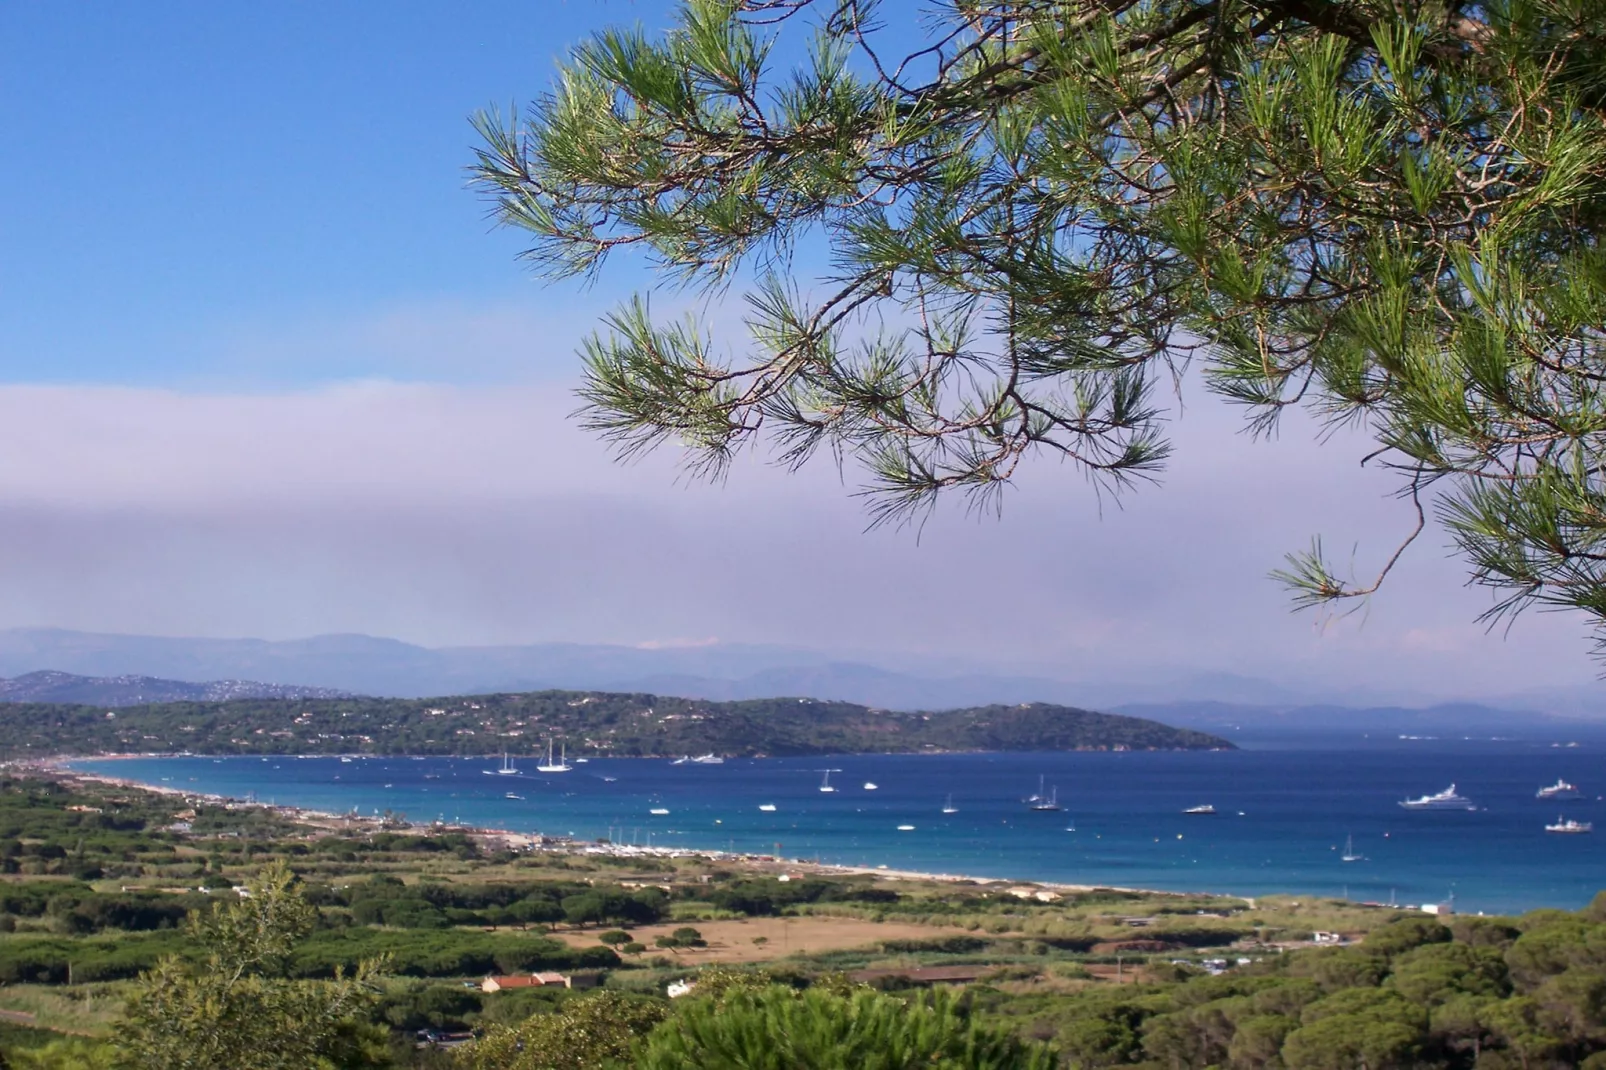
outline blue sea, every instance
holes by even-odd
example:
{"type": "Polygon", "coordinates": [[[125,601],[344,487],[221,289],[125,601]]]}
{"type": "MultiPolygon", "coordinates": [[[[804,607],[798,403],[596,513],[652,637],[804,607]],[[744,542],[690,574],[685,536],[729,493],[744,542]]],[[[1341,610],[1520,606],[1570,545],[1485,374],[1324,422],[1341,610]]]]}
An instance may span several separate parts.
{"type": "Polygon", "coordinates": [[[165,787],[340,812],[400,811],[416,822],[439,819],[478,826],[671,847],[719,849],[941,873],[1243,895],[1299,893],[1400,904],[1453,900],[1458,911],[1518,912],[1541,907],[1580,908],[1606,885],[1605,739],[1595,736],[1566,747],[1561,740],[1261,740],[1235,752],[1007,753],[728,760],[721,765],[595,758],[564,774],[536,774],[536,757],[514,756],[518,776],[489,775],[501,758],[164,757],[77,761],[73,767],[165,787]],[[1441,790],[1452,782],[1481,808],[1473,812],[1403,811],[1398,800],[1441,790]],[[1563,803],[1538,801],[1534,792],[1560,777],[1579,785],[1587,799],[1563,803]],[[1593,835],[1550,835],[1542,829],[1560,815],[1598,825],[1593,835]],[[1038,789],[1039,778],[1065,808],[1058,812],[1031,812],[1021,800],[1038,789]],[[1341,861],[1347,836],[1364,861],[1341,861]],[[1188,816],[1182,810],[1207,803],[1216,816],[1188,816]],[[827,769],[835,792],[819,791],[827,769]],[[949,795],[958,813],[940,813],[949,795]]]}

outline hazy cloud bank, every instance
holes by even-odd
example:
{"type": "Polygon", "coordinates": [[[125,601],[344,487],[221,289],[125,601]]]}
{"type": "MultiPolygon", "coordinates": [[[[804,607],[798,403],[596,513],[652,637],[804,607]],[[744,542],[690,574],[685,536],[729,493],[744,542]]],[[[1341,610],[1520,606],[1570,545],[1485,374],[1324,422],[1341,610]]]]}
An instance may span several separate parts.
{"type": "Polygon", "coordinates": [[[865,515],[831,467],[819,465],[797,477],[748,462],[725,485],[686,484],[667,455],[622,467],[566,419],[574,399],[556,386],[450,387],[370,381],[277,395],[211,395],[95,386],[0,386],[0,623],[163,634],[291,636],[354,630],[438,645],[559,640],[637,644],[703,640],[782,643],[844,651],[911,651],[1085,679],[1161,664],[1228,670],[1275,678],[1372,679],[1381,687],[1450,695],[1590,678],[1581,621],[1533,615],[1505,641],[1470,623],[1488,597],[1462,587],[1462,571],[1431,533],[1370,611],[1321,627],[1313,616],[1293,616],[1265,572],[1318,532],[1337,548],[1358,539],[1357,572],[1375,567],[1410,521],[1386,476],[1358,468],[1361,444],[1344,438],[1319,447],[1307,426],[1290,426],[1279,443],[1256,443],[1235,432],[1234,414],[1199,398],[1178,427],[1178,457],[1164,483],[1103,509],[1075,471],[1038,464],[995,521],[944,510],[921,531],[864,531],[865,515]]]}

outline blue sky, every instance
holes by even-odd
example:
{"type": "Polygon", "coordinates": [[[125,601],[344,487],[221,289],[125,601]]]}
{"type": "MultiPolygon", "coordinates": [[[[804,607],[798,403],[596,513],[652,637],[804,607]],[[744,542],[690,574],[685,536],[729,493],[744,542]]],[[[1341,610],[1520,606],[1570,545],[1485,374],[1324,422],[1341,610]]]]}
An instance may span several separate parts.
{"type": "MultiPolygon", "coordinates": [[[[522,102],[547,85],[554,60],[570,42],[605,20],[662,19],[659,5],[589,0],[461,5],[344,3],[64,5],[23,0],[0,6],[0,123],[8,145],[0,172],[0,240],[11,253],[0,267],[0,356],[12,381],[184,384],[260,380],[284,386],[395,372],[375,353],[345,354],[278,367],[241,360],[238,346],[291,324],[336,324],[420,306],[444,308],[546,300],[512,263],[517,237],[488,231],[482,203],[463,186],[473,138],[466,118],[479,107],[522,102]]],[[[432,379],[475,380],[487,374],[471,353],[426,370],[432,379]]],[[[521,373],[542,374],[540,354],[530,354],[521,373]]]]}
{"type": "Polygon", "coordinates": [[[1318,532],[1354,553],[1362,577],[1410,523],[1387,478],[1357,467],[1364,445],[1351,435],[1318,445],[1313,427],[1294,419],[1276,443],[1250,442],[1221,405],[1192,396],[1166,486],[1103,509],[1074,472],[1036,464],[995,522],[946,511],[923,531],[864,531],[865,514],[830,468],[792,477],[748,463],[721,486],[687,485],[668,456],[621,468],[570,423],[576,344],[604,309],[645,280],[630,264],[615,265],[598,289],[534,283],[516,259],[518,235],[490,230],[483,203],[464,186],[476,108],[525,102],[548,85],[555,57],[589,30],[622,20],[662,26],[663,5],[607,0],[447,3],[68,4],[10,0],[0,13],[0,565],[0,627],[43,625],[152,634],[290,636],[352,630],[436,644],[561,640],[638,643],[710,639],[794,644],[860,655],[906,650],[1091,678],[1161,666],[1229,670],[1282,679],[1372,680],[1399,693],[1449,695],[1591,678],[1582,627],[1567,616],[1531,617],[1505,639],[1471,623],[1486,604],[1433,532],[1368,612],[1338,621],[1293,615],[1265,573],[1318,532]]]}

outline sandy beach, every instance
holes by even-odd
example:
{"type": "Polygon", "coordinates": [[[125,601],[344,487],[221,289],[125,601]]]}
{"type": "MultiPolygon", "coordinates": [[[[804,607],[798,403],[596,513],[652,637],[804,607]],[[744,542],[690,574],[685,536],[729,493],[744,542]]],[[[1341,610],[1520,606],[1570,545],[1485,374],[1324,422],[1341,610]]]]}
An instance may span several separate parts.
{"type": "MultiPolygon", "coordinates": [[[[834,864],[777,855],[682,847],[659,847],[608,843],[490,827],[440,822],[424,824],[388,821],[383,817],[333,813],[317,809],[256,801],[72,769],[69,762],[86,760],[109,761],[183,755],[119,753],[87,756],[60,756],[9,763],[69,783],[98,784],[182,799],[189,803],[269,811],[282,818],[320,831],[407,831],[415,834],[454,833],[467,835],[488,849],[649,859],[705,858],[739,866],[757,874],[773,876],[870,876],[881,880],[973,885],[1044,902],[1100,888],[1127,893],[1183,899],[1212,893],[1184,892],[922,871],[875,866],[834,864]]],[[[1253,898],[1243,898],[1252,907],[1253,898]]]]}

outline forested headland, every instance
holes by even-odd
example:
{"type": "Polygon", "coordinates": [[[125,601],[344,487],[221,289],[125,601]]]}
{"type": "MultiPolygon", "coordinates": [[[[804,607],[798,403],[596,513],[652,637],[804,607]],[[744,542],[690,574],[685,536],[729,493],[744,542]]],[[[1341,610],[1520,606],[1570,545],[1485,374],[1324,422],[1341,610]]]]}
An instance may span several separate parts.
{"type": "Polygon", "coordinates": [[[1141,719],[1042,703],[911,713],[874,709],[850,703],[791,698],[718,702],[643,694],[548,691],[414,700],[367,698],[311,699],[248,699],[225,702],[182,702],[110,709],[79,705],[0,704],[0,757],[104,753],[188,752],[214,754],[303,753],[357,753],[435,755],[539,752],[550,738],[565,743],[570,754],[637,757],[714,753],[727,756],[998,751],[1233,749],[1231,743],[1216,736],[1141,719]]]}

